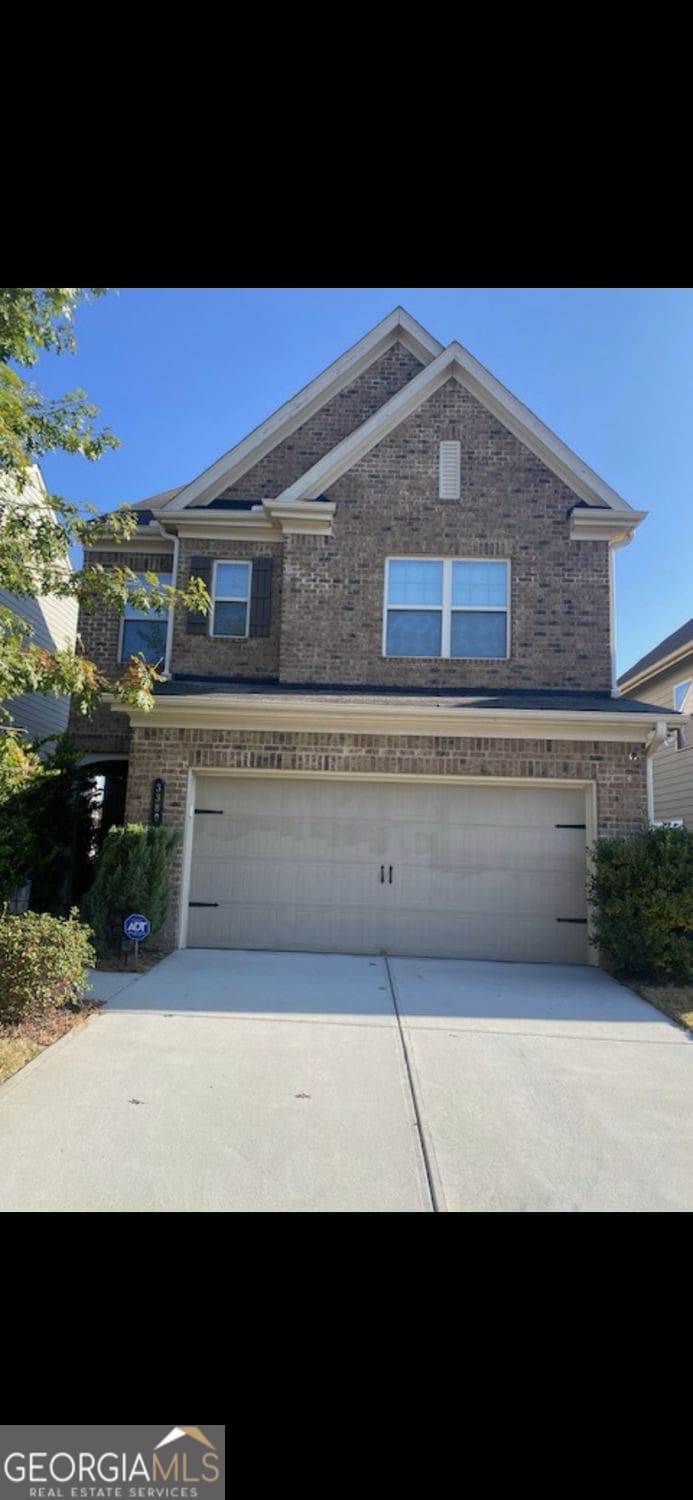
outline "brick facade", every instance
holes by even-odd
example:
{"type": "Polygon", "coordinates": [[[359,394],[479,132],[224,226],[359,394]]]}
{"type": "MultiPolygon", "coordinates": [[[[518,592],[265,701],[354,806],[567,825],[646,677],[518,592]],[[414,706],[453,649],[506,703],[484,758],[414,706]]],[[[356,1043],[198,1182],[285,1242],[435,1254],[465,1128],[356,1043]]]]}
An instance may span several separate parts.
{"type": "MultiPolygon", "coordinates": [[[[645,797],[645,758],[642,744],[545,740],[302,733],[265,731],[239,732],[228,729],[168,728],[142,727],[132,729],[132,751],[125,816],[132,821],[148,820],[152,778],[165,777],[165,822],[183,830],[189,769],[217,768],[400,773],[408,775],[471,775],[592,780],[597,784],[598,834],[624,835],[638,830],[645,797]]],[[[183,851],[179,844],[175,866],[175,908],[159,941],[160,946],[174,947],[183,851]]]]}
{"type": "Polygon", "coordinates": [[[424,368],[420,361],[401,344],[396,343],[351,384],[338,393],[296,431],[278,445],[239,480],[222,492],[228,498],[260,500],[276,496],[368,418],[424,368]]]}
{"type": "MultiPolygon", "coordinates": [[[[120,669],[118,654],[120,631],[120,615],[102,600],[97,600],[92,612],[79,611],[78,632],[83,644],[84,653],[103,671],[114,676],[120,669]]],[[[130,734],[128,719],[113,713],[107,705],[101,705],[93,717],[88,718],[71,710],[68,727],[69,735],[85,753],[128,754],[130,734]]],[[[92,554],[90,561],[105,568],[125,565],[137,572],[153,571],[159,574],[170,573],[172,568],[172,552],[128,552],[115,549],[111,551],[99,551],[92,554]]]]}
{"type": "Polygon", "coordinates": [[[172,656],[173,670],[179,673],[234,677],[277,677],[279,673],[280,635],[282,600],[282,543],[259,541],[226,541],[181,538],[179,554],[179,584],[186,587],[190,574],[190,559],[194,556],[204,556],[219,560],[252,562],[255,557],[271,556],[273,561],[272,578],[272,602],[270,635],[265,637],[236,638],[186,634],[186,616],[184,611],[175,611],[172,656]]]}
{"type": "Polygon", "coordinates": [[[458,382],[451,379],[325,493],[336,505],[333,537],[290,535],[286,537],[280,675],[284,681],[412,686],[501,687],[607,690],[611,687],[608,550],[606,542],[570,541],[568,514],[576,496],[458,382]],[[390,555],[510,559],[511,565],[511,644],[509,660],[458,660],[382,658],[384,560],[390,555]],[[462,441],[462,497],[455,501],[438,499],[438,445],[443,435],[462,441]]]}

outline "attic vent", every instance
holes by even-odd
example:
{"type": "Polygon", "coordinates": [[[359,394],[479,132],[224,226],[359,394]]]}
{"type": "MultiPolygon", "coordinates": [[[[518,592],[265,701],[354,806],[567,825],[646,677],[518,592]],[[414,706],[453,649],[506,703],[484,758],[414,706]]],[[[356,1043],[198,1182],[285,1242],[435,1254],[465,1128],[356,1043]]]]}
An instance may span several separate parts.
{"type": "Polygon", "coordinates": [[[440,441],[439,478],[439,497],[446,499],[456,499],[460,497],[461,444],[459,440],[440,441]]]}

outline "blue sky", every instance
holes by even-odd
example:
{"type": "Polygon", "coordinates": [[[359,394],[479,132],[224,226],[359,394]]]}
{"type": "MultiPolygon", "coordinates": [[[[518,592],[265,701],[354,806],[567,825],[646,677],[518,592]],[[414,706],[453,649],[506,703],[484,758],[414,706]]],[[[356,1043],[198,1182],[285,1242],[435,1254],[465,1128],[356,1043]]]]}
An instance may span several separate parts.
{"type": "Polygon", "coordinates": [[[622,670],[693,614],[693,377],[693,289],[392,288],[127,288],[82,308],[77,315],[78,354],[42,357],[33,374],[45,390],[56,395],[81,384],[101,409],[101,417],[121,438],[121,448],[92,465],[78,458],[47,456],[42,465],[48,487],[73,500],[88,499],[101,510],[190,480],[400,303],[444,343],[458,339],[634,507],[650,511],[631,544],[616,553],[618,670],[622,670]]]}

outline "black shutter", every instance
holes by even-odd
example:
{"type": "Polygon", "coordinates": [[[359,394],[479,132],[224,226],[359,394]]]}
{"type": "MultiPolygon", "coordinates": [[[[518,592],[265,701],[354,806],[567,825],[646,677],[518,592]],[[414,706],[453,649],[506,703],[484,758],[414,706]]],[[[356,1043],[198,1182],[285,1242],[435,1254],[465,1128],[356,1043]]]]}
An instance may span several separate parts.
{"type": "Polygon", "coordinates": [[[272,573],[272,556],[261,556],[253,560],[252,569],[249,633],[250,637],[269,636],[270,632],[272,573]]]}
{"type": "MultiPolygon", "coordinates": [[[[212,559],[204,556],[193,556],[190,561],[189,578],[200,577],[210,593],[211,591],[212,559]]],[[[196,612],[186,611],[186,633],[196,635],[206,635],[208,631],[208,616],[196,612]]]]}

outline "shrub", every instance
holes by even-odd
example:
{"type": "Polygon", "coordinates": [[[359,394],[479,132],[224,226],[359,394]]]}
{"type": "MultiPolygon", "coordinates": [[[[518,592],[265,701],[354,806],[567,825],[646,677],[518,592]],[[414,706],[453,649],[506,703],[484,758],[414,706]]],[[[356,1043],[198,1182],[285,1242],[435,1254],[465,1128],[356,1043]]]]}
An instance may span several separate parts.
{"type": "Polygon", "coordinates": [[[616,973],[670,981],[693,978],[693,832],[679,827],[647,828],[625,839],[603,838],[596,842],[593,851],[596,866],[588,884],[588,895],[594,909],[594,941],[599,946],[605,966],[616,973]]]}
{"type": "Polygon", "coordinates": [[[78,828],[90,828],[89,770],[79,766],[80,753],[67,736],[34,741],[32,745],[20,745],[2,735],[0,741],[3,753],[0,759],[0,903],[8,901],[17,888],[31,880],[31,904],[34,909],[64,912],[67,908],[71,848],[78,828]]]}
{"type": "Polygon", "coordinates": [[[85,981],[88,968],[96,961],[89,928],[78,920],[78,913],[75,907],[68,918],[54,917],[46,913],[29,912],[14,916],[0,914],[0,1018],[14,1020],[25,1014],[38,1014],[74,1003],[85,981]]]}
{"type": "Polygon", "coordinates": [[[124,827],[112,827],[107,834],[97,862],[93,884],[84,901],[84,911],[93,928],[101,952],[122,935],[122,923],[129,914],[139,911],[150,920],[152,934],[161,929],[168,912],[171,894],[170,874],[173,851],[181,835],[175,829],[127,823],[124,827]]]}

